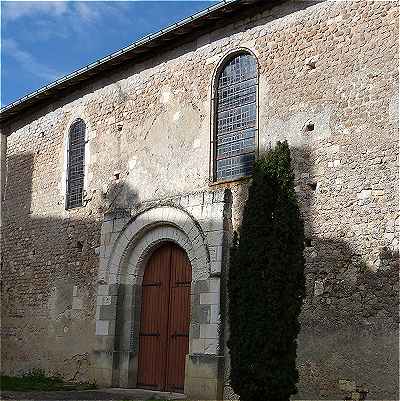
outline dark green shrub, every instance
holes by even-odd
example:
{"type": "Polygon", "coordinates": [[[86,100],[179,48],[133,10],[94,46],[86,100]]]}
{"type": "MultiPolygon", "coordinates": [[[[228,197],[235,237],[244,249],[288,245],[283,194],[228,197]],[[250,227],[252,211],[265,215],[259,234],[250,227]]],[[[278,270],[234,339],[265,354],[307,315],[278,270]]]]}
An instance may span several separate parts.
{"type": "Polygon", "coordinates": [[[235,238],[232,250],[228,282],[230,337],[228,342],[231,358],[231,386],[243,401],[267,400],[274,401],[288,401],[291,394],[295,394],[298,375],[296,367],[296,340],[299,330],[298,318],[305,292],[304,267],[304,230],[294,189],[294,176],[291,166],[289,146],[285,140],[256,162],[247,202],[244,209],[239,241],[235,238]]]}

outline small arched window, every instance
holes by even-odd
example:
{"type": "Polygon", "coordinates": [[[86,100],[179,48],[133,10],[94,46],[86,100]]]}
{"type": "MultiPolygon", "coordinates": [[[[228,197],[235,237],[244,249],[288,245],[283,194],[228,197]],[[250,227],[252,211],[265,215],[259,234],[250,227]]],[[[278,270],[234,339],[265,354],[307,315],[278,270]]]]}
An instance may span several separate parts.
{"type": "Polygon", "coordinates": [[[82,119],[77,119],[71,126],[69,131],[67,163],[67,181],[66,186],[67,190],[66,199],[66,209],[78,207],[83,205],[84,175],[85,167],[85,159],[86,125],[82,119]]]}
{"type": "Polygon", "coordinates": [[[231,180],[251,175],[256,154],[257,122],[257,95],[258,77],[257,62],[255,57],[248,53],[240,53],[229,59],[223,66],[217,80],[214,109],[216,114],[214,140],[214,181],[231,180]]]}

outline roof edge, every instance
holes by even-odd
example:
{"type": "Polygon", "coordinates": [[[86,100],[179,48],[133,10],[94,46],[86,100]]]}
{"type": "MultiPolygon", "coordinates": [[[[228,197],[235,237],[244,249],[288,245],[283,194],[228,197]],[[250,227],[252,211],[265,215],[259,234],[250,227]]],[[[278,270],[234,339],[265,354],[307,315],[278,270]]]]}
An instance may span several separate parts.
{"type": "MultiPolygon", "coordinates": [[[[191,33],[203,27],[208,20],[214,20],[215,17],[222,19],[226,13],[231,13],[247,6],[257,4],[264,3],[270,6],[276,2],[268,0],[222,0],[222,1],[181,20],[158,31],[150,34],[123,48],[106,56],[52,82],[30,93],[0,109],[0,123],[5,123],[11,121],[21,112],[29,108],[30,109],[42,102],[51,98],[57,94],[61,93],[87,79],[99,74],[105,70],[109,69],[135,55],[138,50],[142,51],[152,45],[159,44],[158,42],[172,36],[178,36],[179,31],[183,29],[189,29],[184,34],[191,33]],[[198,25],[199,21],[203,24],[198,25]]],[[[183,36],[181,32],[179,36],[183,36]]]]}

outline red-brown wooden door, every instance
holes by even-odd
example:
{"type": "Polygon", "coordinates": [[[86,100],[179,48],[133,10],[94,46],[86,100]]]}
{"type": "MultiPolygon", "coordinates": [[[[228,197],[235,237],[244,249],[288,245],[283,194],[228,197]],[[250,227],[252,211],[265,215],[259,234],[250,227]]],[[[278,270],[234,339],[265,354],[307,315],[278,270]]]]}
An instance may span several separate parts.
{"type": "Polygon", "coordinates": [[[188,352],[189,338],[190,304],[191,267],[185,252],[179,247],[171,243],[167,243],[156,250],[150,258],[145,270],[142,287],[142,302],[139,341],[138,374],[138,387],[179,392],[183,392],[185,369],[185,357],[188,352]]]}

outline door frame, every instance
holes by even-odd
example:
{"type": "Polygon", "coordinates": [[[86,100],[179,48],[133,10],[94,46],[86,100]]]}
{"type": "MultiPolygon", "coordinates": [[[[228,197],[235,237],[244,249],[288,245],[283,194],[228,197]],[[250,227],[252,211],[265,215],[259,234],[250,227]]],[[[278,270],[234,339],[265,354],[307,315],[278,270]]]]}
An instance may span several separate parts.
{"type": "MultiPolygon", "coordinates": [[[[96,342],[94,354],[95,378],[98,385],[134,388],[137,382],[137,373],[138,327],[140,323],[141,287],[144,269],[153,250],[162,243],[167,241],[174,242],[186,252],[192,267],[191,302],[191,315],[189,337],[189,352],[186,361],[184,393],[195,398],[197,389],[202,388],[202,395],[209,394],[208,399],[219,399],[223,385],[223,353],[224,347],[218,330],[220,301],[220,275],[222,260],[211,260],[209,244],[222,249],[224,234],[222,222],[220,232],[209,226],[212,233],[208,233],[188,212],[170,205],[160,207],[152,207],[141,212],[134,216],[105,216],[102,229],[97,297],[96,324],[96,342]],[[203,367],[210,370],[208,377],[202,378],[198,371],[203,367]],[[214,313],[202,314],[200,308],[207,308],[214,313]],[[214,315],[214,321],[209,319],[214,315]]],[[[217,205],[223,219],[224,197],[214,198],[221,204],[215,205],[211,202],[203,210],[217,205]]]]}

